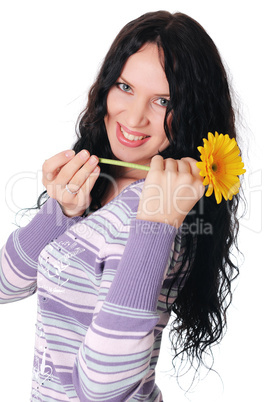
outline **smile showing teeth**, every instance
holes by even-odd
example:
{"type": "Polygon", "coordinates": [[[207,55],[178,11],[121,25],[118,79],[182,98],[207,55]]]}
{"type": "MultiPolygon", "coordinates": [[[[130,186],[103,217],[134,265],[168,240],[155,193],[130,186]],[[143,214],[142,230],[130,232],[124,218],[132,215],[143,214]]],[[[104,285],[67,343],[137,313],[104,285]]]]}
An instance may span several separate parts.
{"type": "Polygon", "coordinates": [[[120,129],[124,137],[129,140],[132,141],[142,140],[143,139],[148,137],[146,136],[135,136],[131,134],[129,134],[123,130],[123,129],[120,125],[120,129]]]}

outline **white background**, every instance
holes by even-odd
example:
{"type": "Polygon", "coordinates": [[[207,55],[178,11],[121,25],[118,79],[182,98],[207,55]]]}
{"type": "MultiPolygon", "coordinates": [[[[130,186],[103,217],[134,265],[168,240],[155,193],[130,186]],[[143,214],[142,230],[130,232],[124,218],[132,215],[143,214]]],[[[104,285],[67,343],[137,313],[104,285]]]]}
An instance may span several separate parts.
{"type": "MultiPolygon", "coordinates": [[[[247,215],[240,220],[241,228],[239,244],[244,256],[233,304],[229,311],[229,329],[221,345],[214,349],[215,363],[214,367],[221,376],[211,372],[187,396],[177,385],[175,379],[170,376],[171,358],[166,334],[157,375],[164,395],[164,402],[227,402],[250,400],[257,402],[265,401],[266,365],[266,269],[264,235],[266,241],[266,228],[263,221],[264,184],[266,177],[263,173],[263,152],[266,145],[266,41],[267,35],[264,2],[260,0],[249,2],[231,0],[217,1],[163,0],[124,2],[118,1],[64,0],[28,1],[10,0],[0,7],[1,65],[1,96],[0,201],[1,220],[0,247],[4,244],[8,235],[14,230],[15,213],[21,208],[33,206],[42,189],[40,172],[43,161],[57,152],[71,147],[75,139],[75,121],[86,102],[86,95],[103,58],[115,36],[125,23],[145,12],[164,8],[170,12],[181,11],[190,15],[201,23],[216,43],[230,71],[234,88],[237,94],[241,116],[239,126],[247,172],[245,176],[245,189],[248,205],[247,215]]],[[[6,402],[23,402],[29,400],[33,354],[36,300],[35,296],[21,302],[0,307],[0,400],[6,402]]],[[[191,378],[189,374],[181,383],[186,386],[191,378]]]]}

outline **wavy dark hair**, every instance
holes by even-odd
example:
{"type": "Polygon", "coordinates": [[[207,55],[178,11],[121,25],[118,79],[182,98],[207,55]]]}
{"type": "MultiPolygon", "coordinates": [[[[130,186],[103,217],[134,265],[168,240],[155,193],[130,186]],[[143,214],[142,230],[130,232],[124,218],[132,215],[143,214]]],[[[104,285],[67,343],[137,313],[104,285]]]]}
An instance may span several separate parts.
{"type": "MultiPolygon", "coordinates": [[[[170,87],[170,101],[167,108],[164,126],[170,145],[160,154],[165,158],[174,158],[191,157],[199,160],[197,148],[209,131],[229,134],[230,138],[236,138],[235,119],[226,72],[215,44],[199,23],[185,14],[179,13],[172,14],[165,11],[147,13],[129,23],[123,28],[115,39],[105,58],[96,80],[89,92],[87,106],[81,114],[77,123],[77,131],[78,139],[73,148],[77,152],[83,149],[100,156],[108,158],[113,156],[108,140],[104,122],[104,118],[107,112],[107,96],[110,89],[116,82],[128,58],[135,53],[146,43],[155,43],[162,52],[162,63],[170,87]],[[167,123],[169,114],[173,115],[169,127],[167,123]]],[[[239,194],[230,201],[223,200],[218,206],[214,197],[203,197],[195,206],[185,219],[187,230],[184,234],[186,247],[182,265],[189,264],[189,274],[184,283],[179,284],[175,300],[171,302],[168,294],[167,308],[175,316],[170,333],[171,340],[175,353],[192,364],[196,361],[200,364],[212,345],[220,341],[226,329],[226,311],[232,299],[231,285],[233,278],[238,275],[239,271],[232,254],[233,247],[237,247],[238,222],[237,213],[239,194]],[[211,230],[195,230],[201,224],[211,230]]],[[[92,190],[93,205],[99,207],[106,188],[106,179],[112,168],[107,165],[101,165],[102,174],[92,190]]],[[[179,280],[177,275],[170,289],[174,289],[179,280]]]]}

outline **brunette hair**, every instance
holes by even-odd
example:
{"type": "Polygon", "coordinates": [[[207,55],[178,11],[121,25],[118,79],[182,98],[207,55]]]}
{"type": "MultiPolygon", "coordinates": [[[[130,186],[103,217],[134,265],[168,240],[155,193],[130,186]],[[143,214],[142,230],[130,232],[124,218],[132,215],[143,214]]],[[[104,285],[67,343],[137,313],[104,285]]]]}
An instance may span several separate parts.
{"type": "MultiPolygon", "coordinates": [[[[215,44],[199,23],[185,14],[179,13],[172,14],[165,11],[148,13],[130,22],[123,28],[115,39],[105,58],[96,80],[89,93],[87,106],[80,116],[77,126],[78,139],[74,146],[76,152],[86,148],[91,153],[108,158],[112,155],[104,123],[104,118],[107,112],[107,96],[110,89],[116,82],[128,58],[135,53],[146,43],[155,43],[163,52],[162,62],[170,88],[170,101],[167,107],[164,128],[171,145],[160,154],[165,158],[174,158],[191,157],[199,160],[197,148],[209,131],[227,134],[232,138],[236,138],[234,114],[226,72],[215,44]],[[170,126],[166,123],[171,112],[172,117],[170,126]]],[[[215,343],[221,341],[226,325],[226,311],[232,299],[231,282],[238,273],[238,268],[231,254],[233,248],[236,244],[238,229],[237,211],[239,200],[239,194],[230,201],[223,200],[218,206],[214,197],[203,197],[184,220],[188,230],[184,234],[186,249],[183,259],[182,265],[189,264],[189,274],[184,283],[179,283],[176,299],[166,306],[175,316],[170,334],[176,357],[180,355],[192,364],[197,360],[198,364],[202,362],[206,351],[215,343]],[[193,230],[201,222],[212,229],[207,231],[193,230]]],[[[110,173],[109,165],[101,165],[102,175],[96,183],[92,191],[93,205],[100,206],[106,187],[105,177],[110,173]]],[[[179,280],[178,274],[170,288],[174,289],[179,280]]]]}

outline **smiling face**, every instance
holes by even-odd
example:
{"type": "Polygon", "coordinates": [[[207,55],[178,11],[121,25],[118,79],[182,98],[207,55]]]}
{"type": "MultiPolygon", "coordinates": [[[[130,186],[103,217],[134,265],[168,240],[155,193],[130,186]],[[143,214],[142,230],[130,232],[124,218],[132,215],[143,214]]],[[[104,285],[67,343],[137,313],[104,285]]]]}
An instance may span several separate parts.
{"type": "Polygon", "coordinates": [[[104,119],[109,140],[114,157],[120,160],[148,165],[152,157],[167,148],[169,143],[164,130],[164,121],[166,113],[166,107],[170,98],[169,93],[169,85],[164,71],[160,61],[158,48],[156,44],[146,44],[136,53],[129,57],[115,85],[110,89],[107,99],[107,114],[104,119]]]}

